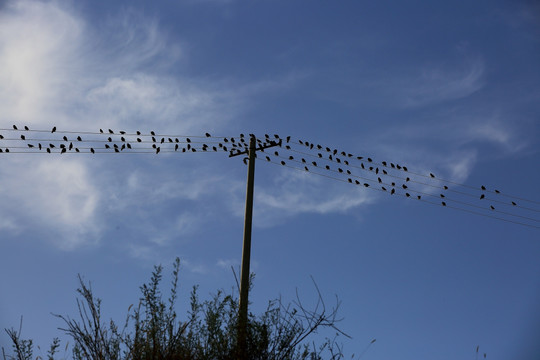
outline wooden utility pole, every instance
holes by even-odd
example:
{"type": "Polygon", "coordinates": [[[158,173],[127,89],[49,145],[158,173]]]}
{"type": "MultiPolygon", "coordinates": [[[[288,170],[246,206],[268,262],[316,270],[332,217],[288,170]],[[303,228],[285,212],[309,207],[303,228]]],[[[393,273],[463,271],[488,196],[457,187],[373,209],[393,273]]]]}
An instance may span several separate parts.
{"type": "MultiPolygon", "coordinates": [[[[240,292],[238,320],[238,332],[237,347],[239,359],[243,360],[249,358],[247,351],[247,334],[248,312],[248,303],[250,272],[251,238],[252,228],[253,197],[254,187],[255,162],[257,150],[263,150],[267,148],[280,145],[281,141],[278,143],[272,141],[257,148],[257,140],[255,136],[251,136],[249,148],[247,151],[248,157],[248,172],[246,198],[243,244],[241,269],[240,292]]],[[[230,157],[245,154],[246,151],[231,154],[230,157]]]]}

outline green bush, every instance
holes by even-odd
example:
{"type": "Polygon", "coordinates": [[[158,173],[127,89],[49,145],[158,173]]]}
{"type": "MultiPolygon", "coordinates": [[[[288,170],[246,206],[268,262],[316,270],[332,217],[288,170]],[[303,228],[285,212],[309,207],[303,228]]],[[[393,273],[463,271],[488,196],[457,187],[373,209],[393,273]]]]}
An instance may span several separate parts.
{"type": "MultiPolygon", "coordinates": [[[[178,257],[174,263],[173,278],[169,298],[164,302],[160,288],[162,277],[162,266],[156,266],[149,282],[140,287],[142,295],[136,307],[130,306],[121,330],[112,319],[106,325],[101,318],[101,300],[94,296],[90,284],[86,284],[80,276],[77,302],[79,313],[77,319],[62,315],[56,315],[65,325],[60,329],[73,339],[71,357],[76,360],[88,359],[103,360],[185,360],[215,360],[238,359],[240,353],[247,353],[250,359],[270,360],[277,359],[343,359],[343,352],[335,337],[326,339],[320,344],[308,341],[311,335],[323,328],[329,328],[346,336],[336,326],[339,302],[328,312],[317,286],[318,299],[313,310],[305,308],[298,296],[295,301],[286,305],[279,299],[269,301],[266,311],[260,316],[248,314],[248,332],[245,352],[240,352],[237,346],[238,299],[235,294],[226,294],[220,290],[209,300],[201,302],[195,286],[191,293],[190,308],[185,321],[179,320],[175,311],[180,263],[178,257]]],[[[3,360],[33,360],[33,341],[21,339],[21,332],[13,329],[5,329],[12,342],[13,354],[7,356],[3,348],[3,360]]],[[[60,340],[55,337],[47,354],[48,360],[54,360],[60,346],[60,340]]]]}

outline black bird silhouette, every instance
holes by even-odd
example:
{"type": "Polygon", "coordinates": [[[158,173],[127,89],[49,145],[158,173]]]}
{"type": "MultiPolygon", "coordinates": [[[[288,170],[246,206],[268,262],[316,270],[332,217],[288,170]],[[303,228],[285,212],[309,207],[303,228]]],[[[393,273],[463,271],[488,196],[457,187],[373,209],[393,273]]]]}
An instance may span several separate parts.
{"type": "Polygon", "coordinates": [[[367,157],[368,162],[372,162],[373,160],[372,159],[368,157],[368,159],[367,157]]]}
{"type": "Polygon", "coordinates": [[[285,165],[285,162],[283,161],[281,161],[281,165],[285,165]]]}
{"type": "Polygon", "coordinates": [[[410,178],[408,177],[406,177],[406,182],[409,182],[410,180],[410,178]]]}
{"type": "Polygon", "coordinates": [[[108,141],[111,142],[112,142],[112,138],[110,137],[108,137],[108,141]]]}
{"type": "Polygon", "coordinates": [[[24,128],[27,132],[29,129],[29,127],[28,126],[24,126],[24,128]]]}
{"type": "Polygon", "coordinates": [[[366,187],[367,187],[371,186],[367,183],[364,183],[365,188],[366,187]]]}
{"type": "Polygon", "coordinates": [[[486,187],[482,185],[481,188],[482,190],[486,190],[486,187]]]}
{"type": "Polygon", "coordinates": [[[41,143],[38,143],[38,146],[39,150],[42,150],[42,146],[41,143]]]}
{"type": "Polygon", "coordinates": [[[150,134],[153,136],[155,136],[155,132],[154,131],[150,131],[150,134]]]}
{"type": "Polygon", "coordinates": [[[387,171],[383,169],[383,171],[382,169],[383,174],[387,175],[387,171]]]}
{"type": "Polygon", "coordinates": [[[51,143],[49,145],[50,148],[55,148],[55,145],[51,143]]]}
{"type": "Polygon", "coordinates": [[[152,141],[155,142],[156,142],[156,140],[154,136],[152,136],[152,141]]]}
{"type": "Polygon", "coordinates": [[[105,148],[109,149],[111,147],[107,144],[105,144],[105,148]]]}
{"type": "Polygon", "coordinates": [[[410,194],[409,193],[405,193],[406,197],[410,197],[410,194]]]}
{"type": "Polygon", "coordinates": [[[99,129],[100,131],[100,133],[104,133],[103,129],[99,129]]]}
{"type": "Polygon", "coordinates": [[[156,149],[157,148],[156,144],[152,144],[152,148],[156,149]]]}
{"type": "Polygon", "coordinates": [[[132,148],[130,144],[131,143],[126,143],[128,149],[132,149],[132,148]]]}
{"type": "Polygon", "coordinates": [[[29,148],[33,148],[34,146],[35,145],[29,144],[27,144],[29,148]]]}
{"type": "Polygon", "coordinates": [[[4,139],[4,136],[0,134],[0,139],[4,139]]]}
{"type": "Polygon", "coordinates": [[[56,127],[55,125],[52,129],[51,133],[52,133],[56,132],[56,127]]]}
{"type": "Polygon", "coordinates": [[[421,198],[420,194],[419,196],[418,194],[417,199],[420,200],[421,198]]]}
{"type": "Polygon", "coordinates": [[[138,135],[141,135],[141,132],[140,131],[136,131],[137,136],[138,135]]]}
{"type": "Polygon", "coordinates": [[[351,175],[351,171],[350,170],[346,170],[346,173],[349,175],[351,175]]]}
{"type": "Polygon", "coordinates": [[[430,173],[430,177],[433,178],[435,178],[435,175],[432,173],[430,173]]]}
{"type": "Polygon", "coordinates": [[[270,162],[271,160],[269,156],[266,156],[266,160],[270,162]]]}
{"type": "Polygon", "coordinates": [[[343,170],[340,168],[338,168],[338,171],[341,173],[343,173],[343,170]]]}
{"type": "Polygon", "coordinates": [[[189,144],[191,142],[190,138],[186,138],[186,140],[189,144]]]}
{"type": "Polygon", "coordinates": [[[114,134],[114,131],[110,129],[108,129],[108,130],[110,134],[114,134]]]}
{"type": "Polygon", "coordinates": [[[161,143],[162,145],[165,141],[165,138],[161,138],[160,144],[161,143]]]}
{"type": "Polygon", "coordinates": [[[207,131],[207,133],[205,133],[206,138],[207,137],[211,137],[211,133],[210,135],[207,131]]]}
{"type": "Polygon", "coordinates": [[[441,199],[442,198],[445,198],[445,195],[444,194],[440,194],[441,199]]]}
{"type": "Polygon", "coordinates": [[[494,210],[496,208],[494,206],[490,205],[491,210],[494,210]]]}
{"type": "Polygon", "coordinates": [[[444,185],[443,188],[446,190],[448,190],[448,186],[444,185]]]}
{"type": "Polygon", "coordinates": [[[121,151],[117,148],[119,147],[115,147],[114,149],[116,153],[120,152],[121,151]]]}
{"type": "Polygon", "coordinates": [[[16,125],[13,125],[13,129],[15,130],[19,130],[18,129],[16,125]]]}
{"type": "Polygon", "coordinates": [[[157,155],[160,151],[160,147],[157,147],[156,149],[156,153],[157,155]]]}
{"type": "Polygon", "coordinates": [[[481,194],[480,199],[484,199],[485,195],[486,194],[481,194]]]}
{"type": "Polygon", "coordinates": [[[51,153],[51,152],[50,148],[48,148],[46,149],[47,153],[51,153]]]}
{"type": "Polygon", "coordinates": [[[442,206],[446,206],[446,204],[443,200],[443,202],[441,202],[442,206]]]}
{"type": "Polygon", "coordinates": [[[304,167],[305,171],[309,171],[308,167],[306,166],[304,167]]]}
{"type": "Polygon", "coordinates": [[[398,164],[396,164],[397,169],[401,169],[401,166],[398,164]]]}
{"type": "Polygon", "coordinates": [[[135,139],[138,141],[136,142],[140,142],[139,143],[143,141],[139,138],[135,139]]]}
{"type": "Polygon", "coordinates": [[[384,191],[387,191],[387,189],[383,186],[380,188],[384,191]]]}
{"type": "Polygon", "coordinates": [[[94,155],[95,152],[96,151],[92,148],[90,148],[91,153],[93,153],[94,155]]]}
{"type": "Polygon", "coordinates": [[[82,141],[82,140],[81,136],[78,136],[77,139],[78,141],[82,141]]]}
{"type": "Polygon", "coordinates": [[[123,137],[121,137],[121,141],[124,142],[125,142],[125,138],[123,137]]]}
{"type": "Polygon", "coordinates": [[[328,165],[327,165],[324,167],[328,170],[330,170],[330,166],[328,165]]]}
{"type": "Polygon", "coordinates": [[[63,136],[63,140],[67,142],[68,140],[67,136],[63,136]]]}
{"type": "Polygon", "coordinates": [[[314,161],[312,162],[313,166],[317,166],[317,163],[314,161]]]}
{"type": "Polygon", "coordinates": [[[381,183],[382,183],[382,180],[379,176],[378,178],[378,182],[381,183]]]}
{"type": "Polygon", "coordinates": [[[22,140],[25,140],[25,136],[23,135],[20,136],[22,140]]]}
{"type": "Polygon", "coordinates": [[[407,167],[404,166],[402,167],[404,171],[408,171],[407,167]]]}
{"type": "Polygon", "coordinates": [[[391,190],[391,194],[392,196],[395,192],[395,190],[393,187],[391,190]]]}
{"type": "Polygon", "coordinates": [[[349,183],[352,183],[352,179],[350,178],[347,179],[349,183]]]}
{"type": "Polygon", "coordinates": [[[387,162],[386,161],[382,161],[383,166],[387,166],[387,162]]]}
{"type": "Polygon", "coordinates": [[[515,206],[518,204],[513,201],[511,201],[512,205],[515,206]]]}
{"type": "Polygon", "coordinates": [[[67,150],[64,146],[61,151],[61,154],[65,153],[67,150]]]}
{"type": "Polygon", "coordinates": [[[403,189],[407,189],[408,187],[404,184],[402,185],[403,189]]]}
{"type": "Polygon", "coordinates": [[[73,148],[73,143],[70,143],[69,146],[69,150],[72,150],[73,148]]]}
{"type": "Polygon", "coordinates": [[[179,144],[175,144],[175,151],[177,151],[179,147],[179,144]]]}
{"type": "Polygon", "coordinates": [[[495,189],[495,191],[494,189],[495,193],[499,194],[500,192],[500,191],[495,189]]]}
{"type": "Polygon", "coordinates": [[[126,132],[124,131],[119,131],[119,133],[123,135],[124,134],[126,134],[126,132]]]}

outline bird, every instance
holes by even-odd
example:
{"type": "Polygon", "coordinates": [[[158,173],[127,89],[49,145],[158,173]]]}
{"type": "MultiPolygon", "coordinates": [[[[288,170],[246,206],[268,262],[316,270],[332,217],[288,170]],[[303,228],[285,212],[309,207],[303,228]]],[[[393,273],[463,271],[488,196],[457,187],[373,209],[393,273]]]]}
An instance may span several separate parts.
{"type": "Polygon", "coordinates": [[[445,195],[444,194],[440,194],[441,199],[442,198],[445,198],[445,195]]]}
{"type": "Polygon", "coordinates": [[[125,142],[125,138],[123,137],[121,137],[121,141],[124,142],[125,142]]]}
{"type": "Polygon", "coordinates": [[[266,160],[270,162],[271,160],[269,156],[266,156],[266,160]]]}
{"type": "Polygon", "coordinates": [[[395,192],[395,190],[393,187],[391,190],[391,194],[392,196],[395,192]]]}
{"type": "Polygon", "coordinates": [[[191,142],[190,138],[186,138],[186,140],[189,144],[191,142]]]}
{"type": "Polygon", "coordinates": [[[119,133],[123,135],[127,133],[124,131],[119,131],[119,133]]]}
{"type": "Polygon", "coordinates": [[[128,149],[132,149],[132,148],[130,144],[131,143],[126,143],[128,149]]]}
{"type": "Polygon", "coordinates": [[[384,191],[387,191],[387,189],[383,186],[380,188],[384,191]]]}
{"type": "Polygon", "coordinates": [[[444,185],[443,188],[446,190],[448,190],[448,186],[444,185]]]}
{"type": "Polygon", "coordinates": [[[352,183],[352,179],[350,178],[347,179],[349,183],[352,183]]]}
{"type": "Polygon", "coordinates": [[[92,148],[90,148],[91,153],[93,153],[94,155],[95,152],[96,151],[92,148]]]}
{"type": "Polygon", "coordinates": [[[367,187],[371,186],[367,183],[364,183],[365,188],[366,187],[367,187]]]}
{"type": "Polygon", "coordinates": [[[51,152],[50,148],[48,148],[46,149],[47,153],[51,153],[51,152]]]}
{"type": "Polygon", "coordinates": [[[110,129],[108,129],[108,130],[110,134],[114,134],[114,131],[110,129]]]}
{"type": "Polygon", "coordinates": [[[78,141],[82,141],[82,140],[81,136],[78,136],[77,139],[78,141]]]}
{"type": "Polygon", "coordinates": [[[63,136],[63,140],[67,142],[68,140],[67,136],[63,136]]]}
{"type": "Polygon", "coordinates": [[[381,183],[382,183],[382,180],[379,176],[378,178],[378,182],[381,183]]]}
{"type": "Polygon", "coordinates": [[[368,162],[372,162],[373,160],[372,159],[368,157],[368,159],[367,157],[368,162]]]}
{"type": "Polygon", "coordinates": [[[285,165],[285,162],[283,161],[281,161],[281,165],[285,165]]]}
{"type": "Polygon", "coordinates": [[[383,166],[387,166],[387,162],[386,161],[382,161],[383,166]]]}
{"type": "Polygon", "coordinates": [[[179,144],[175,144],[175,151],[177,151],[179,147],[179,144]]]}
{"type": "Polygon", "coordinates": [[[109,149],[111,147],[107,144],[105,144],[105,148],[109,149]]]}
{"type": "Polygon", "coordinates": [[[435,175],[432,173],[429,174],[431,178],[435,178],[435,175]]]}
{"type": "Polygon", "coordinates": [[[206,138],[207,137],[211,137],[211,133],[210,135],[207,131],[207,133],[205,133],[206,138]]]}
{"type": "Polygon", "coordinates": [[[406,197],[410,197],[410,194],[409,193],[405,193],[406,197]]]}
{"type": "Polygon", "coordinates": [[[29,129],[29,127],[28,126],[24,126],[24,128],[27,132],[29,129]]]}
{"type": "Polygon", "coordinates": [[[383,171],[382,169],[383,174],[387,175],[387,171],[383,169],[383,171]]]}
{"type": "Polygon", "coordinates": [[[404,184],[402,185],[403,189],[407,189],[408,187],[404,184]]]}
{"type": "Polygon", "coordinates": [[[100,128],[99,131],[100,129],[100,133],[104,133],[103,129],[100,128]]]}
{"type": "Polygon", "coordinates": [[[325,166],[326,170],[330,170],[330,166],[328,165],[325,166]]]}
{"type": "Polygon", "coordinates": [[[13,129],[15,130],[19,130],[18,129],[16,125],[13,125],[13,129]]]}
{"type": "Polygon", "coordinates": [[[38,143],[38,146],[39,150],[42,150],[42,146],[41,143],[38,143]]]}
{"type": "Polygon", "coordinates": [[[110,137],[108,137],[108,141],[111,142],[112,142],[112,138],[110,137]]]}
{"type": "Polygon", "coordinates": [[[495,193],[499,194],[501,192],[499,190],[495,189],[495,191],[494,189],[495,193]]]}
{"type": "Polygon", "coordinates": [[[404,171],[408,171],[407,167],[405,166],[402,167],[404,171]]]}
{"type": "Polygon", "coordinates": [[[29,144],[27,144],[29,148],[33,148],[34,146],[35,145],[29,144]]]}
{"type": "Polygon", "coordinates": [[[492,205],[490,205],[491,210],[495,210],[495,207],[492,205]]]}
{"type": "Polygon", "coordinates": [[[61,154],[65,153],[67,151],[65,147],[63,147],[61,151],[61,154]]]}
{"type": "Polygon", "coordinates": [[[421,198],[420,194],[419,196],[418,194],[417,199],[420,200],[421,198]]]}
{"type": "Polygon", "coordinates": [[[20,135],[21,139],[24,140],[25,140],[25,136],[24,135],[20,135]]]}
{"type": "Polygon", "coordinates": [[[346,173],[349,175],[351,175],[351,171],[350,170],[346,170],[346,173]]]}
{"type": "Polygon", "coordinates": [[[446,206],[446,204],[443,200],[443,202],[441,202],[442,206],[446,206]]]}
{"type": "Polygon", "coordinates": [[[481,194],[480,197],[480,199],[484,199],[485,195],[486,194],[481,194]]]}
{"type": "Polygon", "coordinates": [[[515,206],[518,204],[513,201],[511,201],[512,205],[515,206]]]}
{"type": "Polygon", "coordinates": [[[141,135],[141,132],[140,131],[136,131],[137,136],[138,135],[141,135]]]}
{"type": "Polygon", "coordinates": [[[160,147],[157,147],[156,149],[156,153],[157,155],[160,151],[160,147]]]}
{"type": "Polygon", "coordinates": [[[156,142],[156,140],[154,136],[152,136],[152,141],[155,142],[156,142]]]}
{"type": "Polygon", "coordinates": [[[135,139],[138,141],[136,142],[140,142],[139,143],[143,141],[139,138],[135,139]]]}
{"type": "Polygon", "coordinates": [[[150,131],[150,134],[153,136],[155,136],[155,132],[154,131],[150,131]]]}
{"type": "Polygon", "coordinates": [[[483,184],[481,187],[482,190],[486,190],[486,188],[483,184]]]}
{"type": "Polygon", "coordinates": [[[51,133],[52,133],[56,132],[56,127],[55,125],[52,129],[51,133]]]}
{"type": "Polygon", "coordinates": [[[340,168],[338,168],[338,171],[341,173],[343,173],[343,170],[340,168]]]}

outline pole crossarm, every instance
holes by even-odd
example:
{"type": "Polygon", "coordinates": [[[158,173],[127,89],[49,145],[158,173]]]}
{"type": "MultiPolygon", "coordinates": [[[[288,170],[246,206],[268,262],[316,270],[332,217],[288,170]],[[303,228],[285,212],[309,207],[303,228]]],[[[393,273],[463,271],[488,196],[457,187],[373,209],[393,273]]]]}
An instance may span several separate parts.
{"type": "MultiPolygon", "coordinates": [[[[253,149],[256,151],[264,151],[264,149],[265,149],[277,146],[282,146],[282,142],[281,138],[278,142],[274,141],[270,141],[270,142],[266,144],[262,144],[262,145],[253,149]]],[[[249,149],[242,151],[237,151],[233,153],[232,149],[231,152],[228,157],[233,157],[238,156],[244,154],[249,154],[249,149]]]]}

